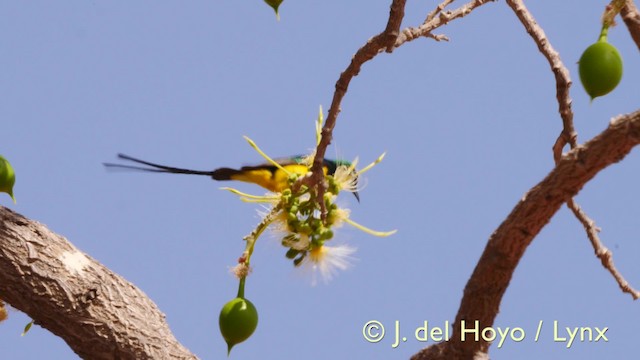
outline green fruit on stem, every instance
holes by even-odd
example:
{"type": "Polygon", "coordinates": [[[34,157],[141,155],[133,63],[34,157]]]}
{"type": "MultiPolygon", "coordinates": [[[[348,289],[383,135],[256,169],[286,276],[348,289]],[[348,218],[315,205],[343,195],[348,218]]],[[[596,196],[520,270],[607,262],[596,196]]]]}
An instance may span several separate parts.
{"type": "Polygon", "coordinates": [[[279,7],[283,1],[284,0],[264,0],[269,6],[273,8],[276,14],[278,21],[279,19],[279,13],[278,11],[279,7]]]}
{"type": "Polygon", "coordinates": [[[236,297],[224,305],[220,313],[219,320],[220,331],[228,346],[228,355],[234,345],[244,341],[250,337],[256,329],[258,321],[258,314],[254,305],[247,299],[240,297],[236,297]]]}
{"type": "Polygon", "coordinates": [[[10,195],[14,203],[16,202],[13,192],[13,187],[15,183],[15,174],[13,169],[10,164],[4,157],[0,156],[0,192],[4,192],[10,195]]]}
{"type": "Polygon", "coordinates": [[[603,30],[598,41],[587,48],[582,55],[579,61],[579,74],[582,83],[592,102],[594,98],[605,95],[612,91],[619,83],[622,77],[623,71],[623,64],[621,56],[616,48],[607,42],[606,29],[603,30]]]}

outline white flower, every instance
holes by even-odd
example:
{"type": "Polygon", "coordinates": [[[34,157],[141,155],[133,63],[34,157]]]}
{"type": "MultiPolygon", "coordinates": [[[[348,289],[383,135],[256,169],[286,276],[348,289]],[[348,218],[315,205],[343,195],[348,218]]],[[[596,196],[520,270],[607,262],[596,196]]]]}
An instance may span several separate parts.
{"type": "Polygon", "coordinates": [[[328,216],[327,222],[334,228],[338,228],[342,226],[344,222],[346,222],[349,218],[350,214],[350,210],[346,208],[339,208],[339,207],[331,211],[328,216]]]}
{"type": "Polygon", "coordinates": [[[358,160],[356,158],[353,163],[349,166],[343,165],[338,166],[333,176],[336,183],[341,190],[357,193],[358,189],[358,173],[355,169],[358,160]]]}
{"type": "Polygon", "coordinates": [[[346,270],[351,266],[354,259],[352,255],[357,250],[354,248],[346,245],[336,246],[335,247],[323,245],[312,249],[302,263],[302,267],[306,270],[312,272],[312,284],[314,287],[317,283],[317,276],[319,274],[325,284],[328,283],[339,270],[346,270]]]}

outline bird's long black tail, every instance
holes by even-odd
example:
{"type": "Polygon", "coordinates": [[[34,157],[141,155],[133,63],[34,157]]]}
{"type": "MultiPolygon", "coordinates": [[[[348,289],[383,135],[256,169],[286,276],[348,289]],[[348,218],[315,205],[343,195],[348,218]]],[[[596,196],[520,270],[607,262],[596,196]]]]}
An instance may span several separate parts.
{"type": "Polygon", "coordinates": [[[203,175],[210,176],[217,180],[224,180],[222,179],[218,179],[218,173],[220,169],[212,171],[203,171],[186,169],[166,166],[142,160],[123,154],[118,154],[118,158],[121,159],[149,166],[149,167],[109,163],[103,163],[104,166],[108,168],[115,168],[126,169],[150,172],[169,173],[203,175]]]}

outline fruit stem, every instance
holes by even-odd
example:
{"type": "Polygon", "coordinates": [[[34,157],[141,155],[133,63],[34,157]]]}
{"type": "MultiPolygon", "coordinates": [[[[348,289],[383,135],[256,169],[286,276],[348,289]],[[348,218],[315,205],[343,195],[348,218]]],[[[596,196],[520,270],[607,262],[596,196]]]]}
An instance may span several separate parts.
{"type": "Polygon", "coordinates": [[[244,237],[246,244],[244,253],[246,256],[244,259],[245,264],[248,266],[250,265],[250,259],[252,255],[254,249],[255,243],[259,237],[266,229],[276,218],[278,214],[282,208],[282,204],[277,204],[279,205],[274,206],[271,211],[267,214],[253,231],[248,235],[244,237]]]}
{"type": "Polygon", "coordinates": [[[238,290],[237,297],[240,298],[244,299],[244,295],[245,283],[246,277],[242,277],[239,282],[239,286],[238,290]]]}
{"type": "Polygon", "coordinates": [[[608,31],[609,25],[607,24],[603,24],[598,40],[598,41],[607,42],[608,31]]]}

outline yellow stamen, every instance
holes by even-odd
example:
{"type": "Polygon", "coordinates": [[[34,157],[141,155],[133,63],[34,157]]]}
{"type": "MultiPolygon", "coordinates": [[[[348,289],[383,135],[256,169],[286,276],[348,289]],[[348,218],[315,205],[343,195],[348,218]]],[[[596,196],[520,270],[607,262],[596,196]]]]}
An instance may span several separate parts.
{"type": "Polygon", "coordinates": [[[277,199],[266,198],[264,199],[251,199],[243,197],[239,197],[242,202],[249,203],[270,203],[270,204],[277,200],[277,199]]]}
{"type": "Polygon", "coordinates": [[[313,262],[318,263],[322,260],[325,255],[327,251],[325,247],[323,246],[317,246],[312,249],[309,253],[310,258],[313,262]]]}
{"type": "Polygon", "coordinates": [[[358,163],[359,159],[360,158],[356,157],[348,168],[348,174],[351,174],[355,169],[358,163]]]}
{"type": "Polygon", "coordinates": [[[379,156],[376,160],[364,168],[358,171],[358,175],[360,175],[369,170],[374,166],[381,162],[386,154],[386,152],[383,153],[383,154],[379,156]]]}
{"type": "Polygon", "coordinates": [[[346,218],[343,220],[358,229],[364,232],[374,236],[381,237],[386,237],[394,234],[398,231],[397,230],[393,230],[388,232],[382,232],[373,230],[359,224],[348,218],[346,218]]]}
{"type": "Polygon", "coordinates": [[[241,200],[247,202],[271,202],[275,201],[279,199],[279,195],[254,195],[242,192],[234,188],[228,187],[221,187],[220,190],[226,190],[234,194],[241,196],[241,200]]]}
{"type": "Polygon", "coordinates": [[[247,136],[243,136],[244,139],[264,158],[271,164],[275,166],[286,173],[287,175],[291,174],[283,167],[278,163],[271,158],[259,148],[255,142],[248,137],[247,136]]]}
{"type": "Polygon", "coordinates": [[[323,115],[322,106],[320,105],[319,109],[319,113],[317,121],[315,125],[316,125],[316,145],[317,147],[320,143],[321,137],[321,132],[323,120],[323,115]]]}

